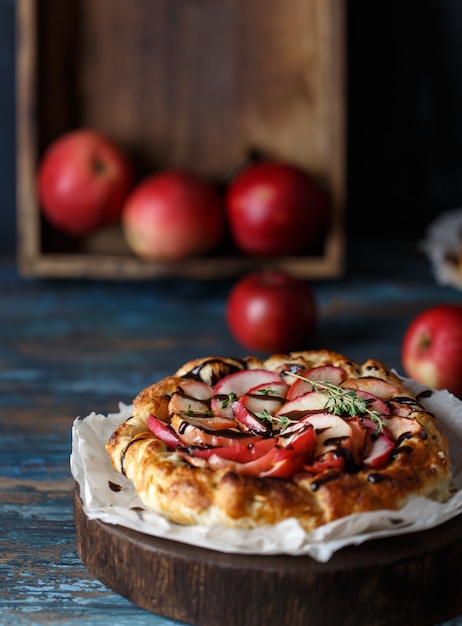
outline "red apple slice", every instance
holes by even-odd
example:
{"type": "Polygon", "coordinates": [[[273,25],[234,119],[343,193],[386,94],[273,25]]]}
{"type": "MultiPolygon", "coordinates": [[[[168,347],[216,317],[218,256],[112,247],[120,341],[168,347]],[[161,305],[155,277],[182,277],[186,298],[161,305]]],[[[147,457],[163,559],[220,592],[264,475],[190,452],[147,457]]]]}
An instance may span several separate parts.
{"type": "Polygon", "coordinates": [[[274,448],[269,452],[255,460],[245,463],[241,463],[234,460],[224,458],[215,453],[211,455],[208,460],[208,466],[214,470],[226,470],[237,474],[256,477],[261,476],[262,472],[270,470],[274,464],[274,448]]]}
{"type": "Polygon", "coordinates": [[[422,432],[422,425],[415,420],[397,415],[391,415],[387,420],[387,429],[389,432],[392,439],[396,442],[402,437],[407,434],[411,437],[422,432]]]}
{"type": "Polygon", "coordinates": [[[213,455],[212,463],[216,468],[229,469],[233,466],[229,464],[239,464],[250,463],[257,460],[268,453],[270,450],[276,446],[276,439],[261,439],[249,445],[243,444],[239,444],[231,446],[211,447],[202,448],[198,447],[177,448],[177,452],[191,464],[197,467],[211,467],[209,460],[213,455]]]}
{"type": "Polygon", "coordinates": [[[213,454],[227,460],[242,463],[247,463],[256,460],[264,455],[277,445],[276,439],[272,438],[261,438],[250,444],[239,444],[231,446],[226,446],[202,448],[189,448],[189,451],[194,455],[208,460],[213,454]]]}
{"type": "Polygon", "coordinates": [[[306,464],[311,462],[314,457],[317,442],[315,433],[313,427],[305,427],[299,431],[297,435],[292,436],[289,440],[285,442],[286,445],[278,449],[274,454],[273,467],[261,474],[264,477],[268,477],[289,478],[303,471],[306,464]]]}
{"type": "Polygon", "coordinates": [[[334,469],[343,470],[347,464],[358,467],[362,465],[364,456],[371,444],[371,439],[364,428],[360,419],[356,416],[349,417],[345,419],[328,414],[322,415],[320,414],[306,418],[314,425],[318,440],[315,452],[315,461],[305,469],[312,473],[318,473],[327,469],[334,469]]]}
{"type": "Polygon", "coordinates": [[[211,402],[211,409],[216,414],[232,418],[233,414],[232,404],[251,389],[259,385],[283,382],[281,377],[276,373],[263,369],[249,369],[235,372],[224,377],[215,385],[211,402]]]}
{"type": "Polygon", "coordinates": [[[352,435],[350,441],[345,443],[344,447],[349,447],[353,462],[359,467],[362,463],[365,455],[369,450],[371,446],[371,437],[365,428],[361,419],[356,416],[346,418],[346,421],[352,430],[352,435]]]}
{"type": "Polygon", "coordinates": [[[182,445],[189,446],[228,446],[242,444],[249,444],[254,443],[260,439],[260,437],[231,428],[223,429],[216,429],[206,428],[203,423],[189,417],[176,414],[171,417],[171,426],[180,438],[182,445]]]}
{"type": "Polygon", "coordinates": [[[177,391],[173,393],[169,402],[168,409],[170,414],[176,413],[180,413],[193,416],[210,415],[211,409],[211,401],[213,394],[213,389],[205,383],[197,381],[186,381],[179,384],[177,391]]]}
{"type": "Polygon", "coordinates": [[[385,421],[378,422],[367,416],[361,417],[361,421],[364,429],[371,437],[376,436],[382,430],[384,430],[385,434],[389,435],[385,424],[388,420],[388,415],[385,419],[385,421]]]}
{"type": "Polygon", "coordinates": [[[398,415],[402,417],[409,417],[415,410],[423,410],[416,401],[412,399],[407,400],[403,397],[399,397],[389,401],[388,404],[390,410],[390,414],[394,415],[398,415]]]}
{"type": "Polygon", "coordinates": [[[309,441],[313,441],[311,446],[313,454],[317,440],[315,431],[313,425],[308,420],[308,418],[304,418],[299,422],[290,426],[281,434],[277,436],[277,443],[280,448],[294,448],[301,450],[301,446],[305,447],[309,441]],[[304,438],[307,431],[310,431],[310,437],[304,438]]]}
{"type": "Polygon", "coordinates": [[[296,397],[296,398],[285,403],[275,412],[275,417],[285,416],[291,420],[299,420],[310,413],[325,412],[325,408],[327,400],[326,395],[315,391],[311,391],[309,392],[296,397]]]}
{"type": "Polygon", "coordinates": [[[253,476],[283,478],[289,478],[302,471],[303,471],[304,465],[312,460],[316,439],[312,427],[306,428],[295,437],[289,446],[281,448],[274,446],[269,452],[257,459],[248,463],[241,463],[227,459],[222,458],[217,454],[210,455],[209,464],[212,469],[225,469],[242,475],[253,476]]]}
{"type": "Polygon", "coordinates": [[[360,390],[371,394],[383,400],[388,400],[401,393],[400,389],[390,383],[378,378],[371,376],[356,378],[347,378],[342,384],[343,387],[347,387],[351,389],[360,390]]]}
{"type": "Polygon", "coordinates": [[[379,469],[385,467],[389,459],[391,452],[395,446],[394,442],[389,437],[382,432],[373,443],[372,448],[368,456],[364,460],[364,464],[374,469],[379,469]]]}
{"type": "Polygon", "coordinates": [[[328,413],[319,413],[310,416],[307,420],[314,428],[317,438],[317,443],[315,452],[315,456],[317,457],[340,446],[347,447],[351,447],[350,441],[353,433],[350,424],[342,418],[328,413]]]}
{"type": "Polygon", "coordinates": [[[305,471],[316,475],[327,470],[334,470],[343,471],[346,465],[345,456],[342,452],[342,450],[336,449],[327,452],[316,458],[310,465],[305,465],[304,469],[305,471]]]}
{"type": "Polygon", "coordinates": [[[382,416],[390,414],[390,409],[388,405],[382,399],[375,395],[371,393],[358,388],[342,385],[342,388],[349,389],[355,392],[358,398],[360,398],[366,401],[366,406],[367,410],[375,412],[382,416]]]}
{"type": "Polygon", "coordinates": [[[251,389],[238,400],[234,403],[233,408],[236,419],[242,424],[244,428],[257,432],[268,433],[274,428],[270,420],[265,420],[265,415],[271,417],[285,402],[285,396],[287,392],[288,385],[282,381],[269,384],[265,383],[257,386],[251,389]]]}
{"type": "Polygon", "coordinates": [[[269,435],[272,429],[270,421],[266,422],[259,418],[246,407],[245,402],[246,396],[242,396],[244,397],[235,402],[233,406],[234,414],[238,423],[240,424],[243,430],[250,431],[261,434],[269,435]]]}
{"type": "MultiPolygon", "coordinates": [[[[219,416],[201,417],[193,417],[187,416],[190,423],[199,428],[211,431],[218,431],[223,430],[234,429],[238,427],[238,422],[234,419],[230,419],[226,417],[219,416]]],[[[184,414],[177,414],[182,419],[185,417],[184,414]]],[[[173,414],[171,417],[171,424],[173,420],[173,414]]]]}
{"type": "Polygon", "coordinates": [[[206,402],[210,401],[213,395],[213,388],[209,385],[205,383],[200,381],[190,380],[186,380],[180,383],[179,387],[183,392],[184,395],[198,400],[206,402]]]}
{"type": "Polygon", "coordinates": [[[286,402],[286,397],[288,385],[281,380],[277,382],[260,384],[250,389],[242,398],[247,409],[254,413],[258,413],[266,411],[272,415],[286,402]]]}
{"type": "MultiPolygon", "coordinates": [[[[308,369],[299,374],[304,378],[297,378],[290,387],[287,393],[287,399],[292,400],[298,396],[313,390],[312,384],[307,380],[302,379],[308,379],[321,382],[329,382],[338,386],[346,379],[346,373],[344,369],[340,367],[329,365],[325,365],[308,369]]],[[[289,375],[287,379],[291,379],[289,375]]]]}
{"type": "Polygon", "coordinates": [[[181,441],[179,437],[175,431],[169,426],[154,416],[148,416],[147,423],[149,428],[157,438],[163,442],[167,447],[171,449],[175,449],[179,445],[181,445],[181,441]]]}

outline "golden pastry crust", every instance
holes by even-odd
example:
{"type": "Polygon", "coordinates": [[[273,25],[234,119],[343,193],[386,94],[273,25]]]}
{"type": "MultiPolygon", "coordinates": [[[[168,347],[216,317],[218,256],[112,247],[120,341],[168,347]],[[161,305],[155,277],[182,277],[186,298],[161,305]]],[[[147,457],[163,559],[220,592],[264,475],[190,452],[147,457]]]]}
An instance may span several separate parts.
{"type": "MultiPolygon", "coordinates": [[[[113,433],[105,447],[115,469],[131,479],[145,506],[172,521],[182,524],[222,525],[246,529],[279,522],[294,516],[307,532],[325,523],[353,513],[384,509],[399,510],[413,494],[444,501],[449,497],[451,467],[446,439],[437,426],[435,416],[424,409],[399,378],[381,363],[371,359],[361,365],[329,350],[314,350],[273,356],[263,361],[251,356],[241,359],[214,357],[196,359],[185,364],[174,374],[142,390],[133,401],[133,415],[113,433]],[[195,387],[180,387],[186,383],[201,383],[196,389],[214,392],[218,383],[238,372],[249,370],[265,370],[279,376],[286,393],[293,393],[291,385],[309,370],[332,365],[335,377],[342,372],[341,388],[347,388],[352,395],[368,398],[366,406],[383,407],[372,415],[382,426],[373,432],[368,414],[336,416],[325,409],[306,410],[292,419],[292,429],[308,439],[316,434],[310,461],[307,456],[290,476],[278,468],[297,457],[290,456],[297,445],[296,434],[286,448],[282,428],[264,431],[268,424],[264,420],[258,432],[237,420],[229,429],[219,425],[216,431],[208,427],[207,419],[222,414],[218,410],[202,414],[177,408],[197,400],[188,396],[195,387]],[[264,467],[260,473],[246,469],[251,466],[217,457],[201,457],[201,452],[220,451],[221,440],[209,439],[215,433],[235,445],[236,430],[240,437],[255,437],[269,448],[277,441],[272,453],[282,450],[286,460],[272,468],[264,467]],[[177,438],[187,431],[199,437],[199,441],[186,439],[180,446],[158,437],[147,422],[153,416],[177,438]],[[330,420],[336,430],[346,428],[348,433],[323,443],[319,419],[330,420]],[[380,454],[377,439],[386,433],[383,439],[390,447],[385,456],[380,454]],[[302,428],[302,416],[311,423],[302,428]]],[[[285,396],[280,402],[290,416],[289,403],[291,398],[285,396]]],[[[209,397],[196,402],[211,402],[209,397]]]]}

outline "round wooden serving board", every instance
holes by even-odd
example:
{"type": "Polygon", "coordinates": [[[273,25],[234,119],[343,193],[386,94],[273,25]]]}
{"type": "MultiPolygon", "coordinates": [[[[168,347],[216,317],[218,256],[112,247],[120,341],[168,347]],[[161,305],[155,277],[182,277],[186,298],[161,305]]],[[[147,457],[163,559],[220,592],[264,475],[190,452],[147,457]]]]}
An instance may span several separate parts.
{"type": "Polygon", "coordinates": [[[77,487],[74,496],[77,544],[80,557],[90,573],[110,588],[148,611],[173,619],[200,626],[321,626],[341,624],[345,626],[431,625],[462,612],[462,526],[460,516],[432,530],[372,541],[340,550],[326,563],[320,563],[306,556],[262,556],[223,553],[146,535],[118,526],[86,518],[77,487]]]}

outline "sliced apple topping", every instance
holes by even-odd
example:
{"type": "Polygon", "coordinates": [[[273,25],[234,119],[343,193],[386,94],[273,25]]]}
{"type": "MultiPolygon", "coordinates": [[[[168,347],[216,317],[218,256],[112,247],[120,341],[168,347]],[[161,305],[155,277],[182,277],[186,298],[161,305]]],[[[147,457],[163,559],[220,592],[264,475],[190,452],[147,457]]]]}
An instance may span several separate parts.
{"type": "Polygon", "coordinates": [[[269,422],[266,422],[258,418],[246,405],[246,396],[242,396],[244,397],[235,402],[233,409],[237,420],[243,430],[250,431],[264,435],[269,435],[271,432],[271,426],[269,422]]]}
{"type": "Polygon", "coordinates": [[[345,389],[353,389],[357,397],[357,398],[365,401],[365,408],[368,413],[372,412],[380,416],[386,416],[390,414],[390,409],[388,405],[382,399],[375,395],[359,388],[355,389],[346,385],[342,387],[345,389]]]}
{"type": "Polygon", "coordinates": [[[326,396],[319,392],[315,391],[311,391],[298,396],[294,399],[289,401],[284,404],[275,412],[274,417],[280,421],[282,417],[286,418],[289,422],[298,420],[310,413],[319,412],[324,412],[326,405],[326,396]]]}
{"type": "Polygon", "coordinates": [[[215,385],[211,402],[211,408],[214,413],[229,417],[233,417],[233,403],[247,393],[248,391],[256,386],[283,382],[280,376],[276,373],[263,369],[248,369],[235,372],[224,377],[215,385]]]}
{"type": "MultiPolygon", "coordinates": [[[[226,469],[242,475],[281,478],[289,478],[302,471],[313,455],[316,439],[313,428],[309,427],[302,430],[291,438],[291,444],[284,446],[274,445],[268,452],[249,462],[240,462],[236,459],[225,459],[218,453],[213,455],[208,459],[211,469],[226,469]]],[[[273,438],[265,441],[275,441],[273,438]]]]}
{"type": "Polygon", "coordinates": [[[348,443],[352,436],[352,429],[348,422],[340,417],[327,413],[319,413],[308,417],[307,419],[312,425],[316,433],[317,441],[315,452],[316,457],[320,456],[329,450],[333,450],[343,444],[348,443]]]}
{"type": "Polygon", "coordinates": [[[397,415],[393,415],[387,419],[387,428],[391,435],[394,441],[402,440],[404,438],[408,438],[422,433],[423,428],[421,424],[415,420],[397,415]]]}
{"type": "MultiPolygon", "coordinates": [[[[378,397],[371,393],[358,388],[344,386],[345,383],[339,386],[329,381],[318,381],[301,376],[297,374],[292,374],[297,378],[310,384],[313,389],[313,393],[317,393],[324,398],[324,403],[322,408],[326,411],[342,417],[367,415],[376,422],[378,432],[384,423],[383,416],[389,414],[389,410],[386,404],[378,397]]],[[[306,393],[296,397],[290,402],[295,402],[300,398],[304,398],[308,394],[306,393]]],[[[287,407],[283,407],[280,411],[285,411],[287,407]]]]}
{"type": "Polygon", "coordinates": [[[168,405],[168,422],[153,415],[147,420],[150,431],[171,450],[175,450],[192,466],[230,471],[247,476],[290,478],[298,474],[318,474],[326,470],[354,472],[362,468],[381,469],[389,462],[391,452],[403,439],[426,434],[422,427],[411,415],[418,405],[406,401],[397,387],[375,377],[347,378],[344,368],[327,365],[305,370],[300,374],[294,372],[281,374],[263,369],[240,370],[227,375],[214,386],[186,378],[171,396],[168,405]],[[295,377],[295,381],[289,385],[290,377],[295,377]]]}
{"type": "Polygon", "coordinates": [[[236,471],[243,474],[242,467],[247,466],[249,475],[256,475],[255,470],[260,466],[256,462],[276,446],[276,439],[260,439],[251,443],[237,443],[231,446],[221,446],[201,448],[202,447],[192,448],[193,447],[179,449],[179,453],[192,464],[199,467],[208,467],[216,469],[226,469],[236,471]]]}
{"type": "Polygon", "coordinates": [[[381,379],[371,376],[365,376],[367,377],[353,378],[349,378],[342,382],[342,386],[352,389],[359,390],[369,393],[383,400],[388,400],[400,394],[399,388],[381,379]]]}
{"type": "Polygon", "coordinates": [[[346,373],[344,369],[340,367],[327,365],[307,369],[299,374],[292,374],[297,378],[290,387],[287,393],[287,399],[292,400],[298,396],[313,390],[313,385],[311,381],[329,382],[335,385],[340,386],[342,382],[346,379],[346,373]]]}
{"type": "Polygon", "coordinates": [[[372,445],[372,438],[363,424],[363,420],[356,416],[353,416],[345,419],[352,430],[352,434],[349,447],[351,454],[351,458],[354,464],[358,467],[361,465],[364,458],[369,452],[372,445]]]}
{"type": "Polygon", "coordinates": [[[387,403],[391,414],[396,415],[403,417],[408,417],[415,411],[421,411],[422,407],[414,400],[404,397],[395,397],[387,403]]]}
{"type": "Polygon", "coordinates": [[[395,442],[384,433],[380,433],[373,443],[370,453],[364,460],[364,464],[372,468],[377,469],[383,468],[387,463],[390,457],[391,452],[395,446],[395,442]]]}
{"type": "Polygon", "coordinates": [[[229,418],[220,414],[215,414],[211,408],[211,402],[213,394],[213,388],[205,383],[197,381],[186,381],[179,385],[177,389],[172,395],[168,405],[171,424],[173,416],[177,416],[179,420],[190,418],[189,422],[199,427],[216,430],[234,428],[237,424],[232,413],[229,418]]]}
{"type": "Polygon", "coordinates": [[[203,448],[196,448],[195,454],[203,458],[209,458],[213,455],[217,455],[224,459],[241,463],[247,463],[255,460],[264,455],[277,445],[276,439],[270,438],[253,438],[250,443],[235,443],[235,445],[203,448]]]}
{"type": "Polygon", "coordinates": [[[261,384],[251,389],[238,400],[234,403],[233,408],[236,418],[240,423],[244,429],[267,434],[271,433],[274,423],[273,417],[276,411],[284,405],[288,386],[282,380],[278,382],[261,384]]]}
{"type": "Polygon", "coordinates": [[[148,418],[147,423],[149,428],[157,438],[165,444],[168,448],[173,449],[177,448],[182,443],[181,440],[177,434],[170,426],[154,416],[150,415],[148,418]]]}
{"type": "Polygon", "coordinates": [[[181,413],[193,416],[194,415],[204,416],[211,413],[211,401],[213,394],[213,388],[205,383],[197,381],[186,381],[181,383],[171,397],[168,408],[170,414],[175,413],[181,413]]]}
{"type": "Polygon", "coordinates": [[[215,429],[207,428],[203,422],[199,422],[193,418],[174,414],[171,418],[171,427],[175,433],[179,436],[182,445],[189,446],[230,446],[244,443],[248,444],[256,442],[258,439],[257,435],[250,434],[237,429],[230,428],[226,429],[215,429]]]}

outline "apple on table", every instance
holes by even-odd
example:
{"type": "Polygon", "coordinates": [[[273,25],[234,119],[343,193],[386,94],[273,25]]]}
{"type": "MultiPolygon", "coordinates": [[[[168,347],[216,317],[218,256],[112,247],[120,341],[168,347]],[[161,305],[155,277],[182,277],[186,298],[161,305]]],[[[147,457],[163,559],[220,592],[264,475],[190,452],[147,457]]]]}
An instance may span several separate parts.
{"type": "Polygon", "coordinates": [[[416,315],[407,328],[404,335],[401,350],[401,358],[404,369],[407,375],[416,381],[435,389],[446,389],[456,396],[462,398],[462,305],[456,304],[439,304],[426,309],[416,315]]]}
{"type": "Polygon", "coordinates": [[[312,336],[317,322],[317,305],[313,289],[309,283],[283,270],[263,269],[245,275],[236,282],[229,293],[226,305],[226,320],[231,333],[239,343],[249,350],[265,352],[286,352],[292,350],[304,350],[312,336]]]}
{"type": "Polygon", "coordinates": [[[119,219],[124,201],[134,181],[134,173],[131,162],[114,140],[91,129],[78,129],[61,135],[50,144],[41,158],[37,174],[37,182],[38,194],[43,214],[56,229],[72,236],[82,236],[115,222],[119,219]]]}

